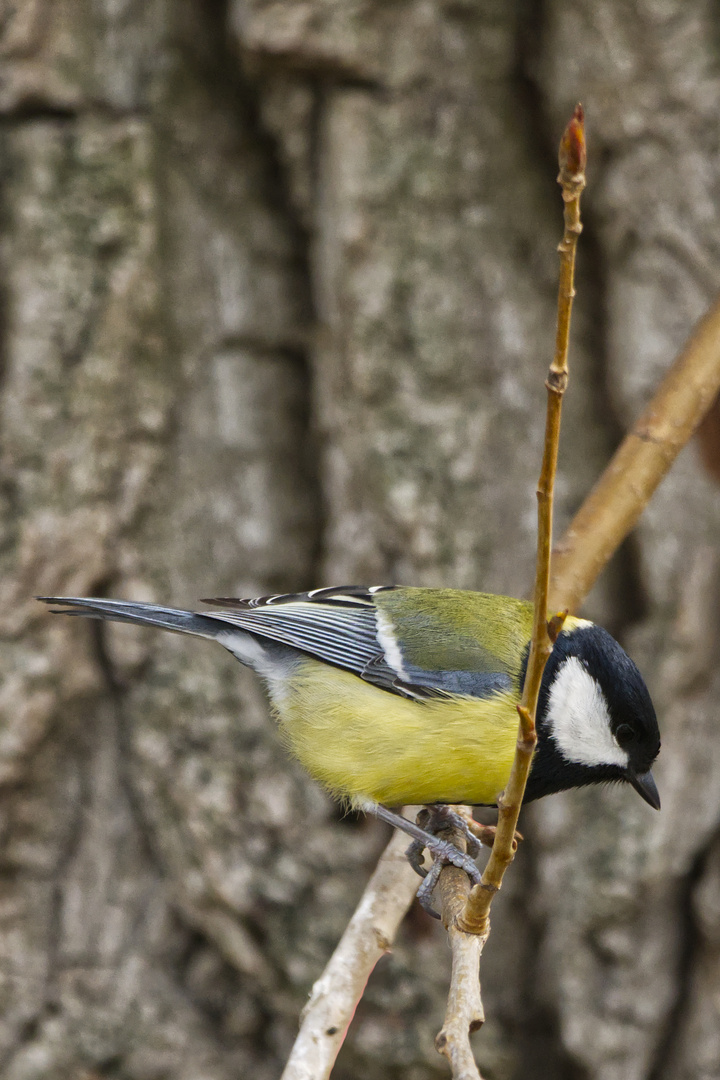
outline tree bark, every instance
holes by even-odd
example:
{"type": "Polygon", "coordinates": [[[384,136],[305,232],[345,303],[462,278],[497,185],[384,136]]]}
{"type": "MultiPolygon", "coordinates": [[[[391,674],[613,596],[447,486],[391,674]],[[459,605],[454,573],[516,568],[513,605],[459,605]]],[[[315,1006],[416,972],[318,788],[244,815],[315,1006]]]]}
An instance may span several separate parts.
{"type": "MultiPolygon", "coordinates": [[[[378,824],[344,816],[284,753],[253,675],[203,643],[121,626],[49,618],[33,594],[116,595],[193,606],[200,595],[247,595],[356,581],[450,585],[523,595],[533,579],[536,481],[544,420],[544,375],[551,357],[561,203],[554,185],[556,141],[578,98],[586,105],[590,151],[572,361],[556,502],[558,535],[719,287],[717,8],[706,0],[628,5],[618,0],[401,0],[149,0],[30,0],[9,10],[0,26],[0,195],[2,210],[0,257],[0,784],[0,1074],[10,1079],[94,1077],[183,1080],[278,1077],[307,994],[341,932],[387,835],[378,824]]],[[[632,791],[589,790],[546,799],[524,812],[527,841],[507,877],[482,963],[486,1022],[476,1044],[482,1073],[497,1079],[687,1080],[720,1076],[718,881],[720,818],[718,470],[711,417],[703,445],[683,452],[637,529],[589,599],[585,611],[619,635],[647,676],[664,742],[657,772],[664,810],[653,816],[632,791]]],[[[413,911],[392,954],[375,970],[335,1069],[339,1079],[446,1076],[434,1046],[450,964],[443,930],[413,911]]]]}

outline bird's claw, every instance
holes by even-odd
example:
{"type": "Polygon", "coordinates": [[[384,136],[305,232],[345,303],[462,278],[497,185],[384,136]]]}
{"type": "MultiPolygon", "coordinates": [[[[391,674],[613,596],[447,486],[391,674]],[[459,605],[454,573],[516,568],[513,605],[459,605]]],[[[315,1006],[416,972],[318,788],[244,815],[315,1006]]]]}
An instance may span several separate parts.
{"type": "Polygon", "coordinates": [[[422,878],[427,877],[428,871],[423,864],[423,854],[425,850],[425,843],[421,840],[413,840],[406,850],[405,854],[408,861],[417,874],[422,878]]]}
{"type": "Polygon", "coordinates": [[[439,878],[440,873],[444,866],[443,862],[439,860],[435,860],[432,865],[430,871],[426,871],[424,879],[418,888],[416,895],[418,901],[425,912],[435,919],[440,920],[442,916],[432,907],[432,895],[439,878]]]}
{"type": "Polygon", "coordinates": [[[409,846],[406,853],[408,860],[415,871],[424,879],[417,892],[417,897],[424,910],[433,917],[439,919],[440,915],[431,905],[432,894],[444,866],[452,865],[466,872],[474,884],[480,883],[482,876],[473,859],[480,851],[480,842],[475,834],[471,832],[466,819],[456,812],[446,807],[425,807],[418,816],[418,824],[430,835],[428,841],[416,840],[409,846]],[[465,836],[468,847],[467,853],[463,852],[448,841],[434,835],[435,830],[449,826],[459,829],[465,836]],[[422,856],[425,848],[434,859],[429,872],[422,864],[422,856]]]}
{"type": "Polygon", "coordinates": [[[467,852],[473,859],[477,857],[481,850],[482,838],[475,830],[485,828],[445,805],[423,807],[418,814],[417,822],[426,831],[434,835],[443,828],[451,827],[457,830],[464,836],[467,846],[467,852]]]}

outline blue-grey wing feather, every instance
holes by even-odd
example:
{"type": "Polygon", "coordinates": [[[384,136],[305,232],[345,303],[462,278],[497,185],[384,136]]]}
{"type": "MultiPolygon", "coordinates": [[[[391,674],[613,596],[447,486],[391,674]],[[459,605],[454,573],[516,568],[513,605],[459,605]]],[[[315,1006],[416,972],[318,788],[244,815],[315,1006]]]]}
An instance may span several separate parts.
{"type": "Polygon", "coordinates": [[[280,604],[208,613],[209,618],[262,636],[300,650],[327,662],[361,675],[364,669],[380,652],[374,610],[370,606],[344,607],[302,600],[293,600],[280,604]]]}
{"type": "Polygon", "coordinates": [[[352,586],[336,589],[320,589],[307,593],[270,596],[247,601],[219,599],[204,602],[232,606],[232,610],[207,613],[209,617],[296,648],[322,660],[350,671],[382,689],[420,700],[455,694],[485,697],[513,688],[512,680],[506,673],[496,672],[425,670],[407,662],[401,674],[389,661],[379,641],[373,594],[393,586],[370,590],[352,586]]]}

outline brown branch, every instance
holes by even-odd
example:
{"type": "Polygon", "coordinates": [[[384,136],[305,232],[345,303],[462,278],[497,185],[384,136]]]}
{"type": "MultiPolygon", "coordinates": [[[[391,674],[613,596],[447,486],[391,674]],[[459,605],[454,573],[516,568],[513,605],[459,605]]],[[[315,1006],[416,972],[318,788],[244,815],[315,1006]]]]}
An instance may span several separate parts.
{"type": "MultiPolygon", "coordinates": [[[[552,537],[553,498],[559,443],[562,402],[568,379],[567,359],[574,286],[575,252],[582,227],[580,219],[580,198],[585,185],[585,154],[584,117],[582,106],[578,105],[561,141],[559,157],[560,170],[558,178],[564,202],[564,236],[558,248],[560,256],[560,276],[558,296],[558,315],[555,352],[546,382],[548,392],[544,451],[538,488],[538,539],[534,596],[534,617],[530,651],[521,704],[518,708],[520,723],[516,751],[508,783],[498,802],[498,823],[495,841],[480,884],[472,889],[458,924],[465,932],[487,934],[491,902],[516,851],[515,832],[537,739],[535,728],[535,715],[543,671],[553,646],[548,625],[548,602],[552,537]]],[[[553,624],[554,633],[560,628],[553,624]]]]}
{"type": "Polygon", "coordinates": [[[326,1080],[330,1073],[368,979],[379,959],[389,950],[399,926],[416,893],[418,879],[405,857],[408,837],[396,831],[383,854],[345,931],[323,973],[314,985],[302,1014],[300,1030],[280,1080],[326,1080]]]}
{"type": "Polygon", "coordinates": [[[720,390],[720,304],[719,300],[701,321],[632,430],[623,442],[553,553],[550,599],[551,609],[559,606],[575,612],[612,555],[634,526],[659,483],[707,413],[720,390]]]}

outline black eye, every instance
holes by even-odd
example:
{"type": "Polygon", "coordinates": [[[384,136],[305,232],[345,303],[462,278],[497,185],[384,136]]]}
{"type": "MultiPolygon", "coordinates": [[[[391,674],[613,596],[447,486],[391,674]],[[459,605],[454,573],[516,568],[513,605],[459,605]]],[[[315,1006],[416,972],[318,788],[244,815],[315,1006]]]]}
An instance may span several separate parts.
{"type": "Polygon", "coordinates": [[[615,732],[615,737],[619,745],[624,748],[628,746],[634,742],[636,738],[636,732],[629,724],[620,724],[615,732]]]}

